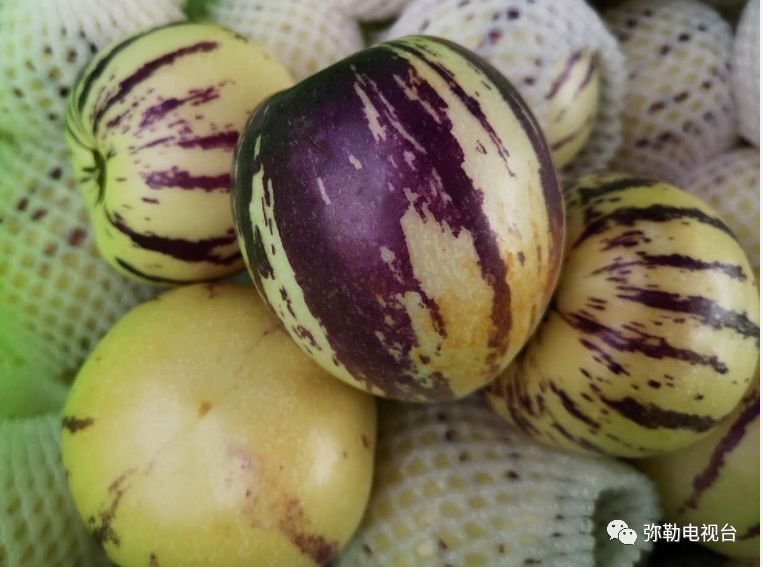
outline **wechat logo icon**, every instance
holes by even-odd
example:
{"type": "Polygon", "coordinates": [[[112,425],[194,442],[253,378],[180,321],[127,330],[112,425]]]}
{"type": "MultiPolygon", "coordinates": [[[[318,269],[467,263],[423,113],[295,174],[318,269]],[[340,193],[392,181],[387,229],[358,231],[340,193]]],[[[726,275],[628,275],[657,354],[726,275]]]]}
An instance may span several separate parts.
{"type": "Polygon", "coordinates": [[[626,522],[619,520],[612,520],[607,526],[607,532],[610,537],[610,540],[617,539],[624,545],[635,545],[637,534],[635,530],[629,528],[626,522]]]}

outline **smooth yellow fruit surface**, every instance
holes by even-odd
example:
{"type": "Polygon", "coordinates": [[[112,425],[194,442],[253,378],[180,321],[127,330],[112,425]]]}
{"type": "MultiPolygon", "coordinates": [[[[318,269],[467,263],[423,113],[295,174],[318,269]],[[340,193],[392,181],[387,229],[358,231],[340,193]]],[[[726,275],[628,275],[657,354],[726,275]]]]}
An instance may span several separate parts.
{"type": "Polygon", "coordinates": [[[682,526],[692,524],[699,527],[713,524],[719,526],[718,541],[709,542],[700,540],[705,546],[728,556],[754,558],[759,556],[760,548],[759,526],[760,518],[760,396],[758,383],[743,400],[737,410],[707,436],[697,443],[676,452],[639,462],[640,466],[655,483],[659,492],[665,519],[682,526]],[[724,542],[721,531],[725,525],[732,526],[736,532],[733,541],[724,542]]]}
{"type": "Polygon", "coordinates": [[[574,450],[643,458],[676,450],[699,440],[734,410],[749,386],[758,359],[759,337],[759,293],[748,260],[732,233],[712,209],[693,195],[665,183],[618,174],[601,174],[585,177],[566,192],[567,235],[566,253],[559,285],[545,318],[519,358],[489,387],[488,396],[494,408],[512,423],[541,440],[574,450]]]}
{"type": "Polygon", "coordinates": [[[107,334],[80,371],[64,410],[63,459],[71,491],[81,516],[114,561],[125,567],[153,565],[187,567],[311,566],[325,564],[351,536],[362,516],[370,490],[376,429],[374,398],[332,378],[304,356],[252,290],[238,285],[197,285],[172,291],[134,309],[107,334]]]}

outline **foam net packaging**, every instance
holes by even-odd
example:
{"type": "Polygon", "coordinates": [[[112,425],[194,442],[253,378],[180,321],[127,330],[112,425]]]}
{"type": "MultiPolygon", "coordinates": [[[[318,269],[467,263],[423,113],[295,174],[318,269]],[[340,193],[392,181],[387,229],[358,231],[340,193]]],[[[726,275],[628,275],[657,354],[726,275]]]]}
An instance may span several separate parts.
{"type": "Polygon", "coordinates": [[[711,8],[695,0],[629,0],[604,13],[605,18],[618,38],[627,61],[628,83],[623,120],[623,143],[612,165],[630,173],[654,177],[677,184],[685,173],[733,146],[736,139],[736,120],[731,90],[730,68],[733,39],[730,25],[711,8]]]}
{"type": "Polygon", "coordinates": [[[207,7],[208,18],[261,44],[287,68],[298,81],[363,48],[364,42],[358,23],[324,0],[216,0],[207,7]]]}
{"type": "Polygon", "coordinates": [[[760,155],[758,149],[746,147],[733,150],[716,157],[686,175],[680,184],[681,187],[695,194],[713,207],[736,236],[755,271],[759,273],[760,244],[759,240],[760,216],[760,155]]]}
{"type": "Polygon", "coordinates": [[[49,379],[54,371],[39,367],[36,361],[34,349],[30,348],[34,345],[34,337],[20,337],[11,333],[18,329],[10,324],[8,314],[0,311],[0,418],[33,416],[55,410],[63,406],[68,388],[63,382],[49,379]]]}
{"type": "Polygon", "coordinates": [[[590,140],[568,167],[568,173],[574,176],[605,167],[613,155],[620,141],[620,119],[625,87],[624,62],[615,40],[607,30],[597,14],[584,0],[540,0],[530,3],[524,0],[412,0],[383,39],[392,39],[411,34],[425,34],[444,37],[471,49],[491,63],[514,84],[544,129],[550,120],[550,105],[547,97],[558,74],[559,62],[569,59],[577,51],[594,53],[601,80],[599,110],[590,140]]]}
{"type": "Polygon", "coordinates": [[[410,0],[329,0],[336,8],[351,17],[364,21],[374,21],[383,20],[397,15],[410,0]]]}
{"type": "Polygon", "coordinates": [[[397,15],[410,0],[327,0],[344,14],[364,22],[369,22],[383,20],[397,15]]]}
{"type": "Polygon", "coordinates": [[[734,44],[732,66],[732,76],[734,100],[736,101],[739,134],[751,143],[759,147],[760,143],[760,0],[749,0],[738,22],[734,44]]]}
{"type": "Polygon", "coordinates": [[[60,451],[60,417],[55,413],[28,419],[0,421],[0,485],[3,497],[0,501],[0,565],[7,567],[100,567],[110,564],[90,536],[78,515],[68,492],[60,451]]]}
{"type": "Polygon", "coordinates": [[[608,538],[606,527],[611,520],[622,520],[638,531],[659,517],[655,488],[641,473],[613,460],[578,455],[547,448],[510,429],[477,398],[455,404],[430,406],[383,403],[374,490],[362,525],[337,562],[337,567],[431,567],[449,565],[461,567],[538,564],[565,567],[604,565],[612,567],[634,565],[650,545],[641,536],[633,547],[608,538]]]}
{"type": "Polygon", "coordinates": [[[0,128],[29,138],[40,139],[62,136],[67,96],[79,72],[97,50],[114,40],[140,30],[183,19],[180,7],[182,0],[3,0],[0,4],[0,116],[0,128]]]}
{"type": "MultiPolygon", "coordinates": [[[[70,377],[103,334],[132,306],[156,293],[150,287],[127,278],[112,269],[97,253],[84,204],[69,164],[68,150],[63,140],[56,139],[45,142],[0,141],[0,281],[0,303],[3,307],[4,329],[0,338],[5,348],[24,364],[31,365],[49,379],[70,377]]],[[[7,381],[0,381],[0,389],[11,388],[7,381]]],[[[8,394],[0,390],[0,398],[8,394]]]]}

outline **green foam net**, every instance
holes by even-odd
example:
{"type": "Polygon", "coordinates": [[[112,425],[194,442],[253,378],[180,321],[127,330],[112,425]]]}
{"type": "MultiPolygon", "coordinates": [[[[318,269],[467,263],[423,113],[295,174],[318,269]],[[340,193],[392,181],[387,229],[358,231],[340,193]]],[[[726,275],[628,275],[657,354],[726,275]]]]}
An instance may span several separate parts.
{"type": "Polygon", "coordinates": [[[38,417],[0,422],[0,564],[4,567],[97,567],[110,565],[81,522],[67,489],[64,470],[61,462],[59,432],[60,419],[56,413],[38,417]]]}

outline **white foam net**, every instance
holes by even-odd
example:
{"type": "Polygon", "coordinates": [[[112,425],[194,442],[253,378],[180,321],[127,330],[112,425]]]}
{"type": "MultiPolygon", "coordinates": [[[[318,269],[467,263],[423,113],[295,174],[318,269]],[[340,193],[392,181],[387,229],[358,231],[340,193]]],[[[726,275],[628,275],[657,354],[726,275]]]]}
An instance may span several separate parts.
{"type": "Polygon", "coordinates": [[[760,245],[760,155],[758,149],[746,147],[733,150],[719,156],[689,173],[682,181],[680,186],[698,196],[712,206],[735,234],[755,271],[759,271],[760,245]]]}
{"type": "Polygon", "coordinates": [[[739,134],[751,143],[759,147],[760,143],[760,0],[750,0],[743,11],[736,30],[732,64],[732,75],[734,98],[737,108],[739,134]]]}
{"type": "Polygon", "coordinates": [[[736,139],[735,113],[731,90],[730,67],[733,40],[730,26],[711,8],[695,0],[629,0],[604,13],[605,18],[618,38],[627,61],[628,83],[623,122],[623,143],[613,163],[618,169],[675,183],[687,172],[733,146],[736,139]]]}
{"type": "Polygon", "coordinates": [[[532,3],[522,0],[412,0],[384,38],[389,39],[411,34],[435,35],[454,41],[474,51],[492,64],[511,81],[525,100],[542,127],[546,123],[549,107],[546,96],[558,71],[558,64],[578,51],[586,50],[595,54],[601,79],[601,97],[598,116],[589,142],[568,167],[568,173],[574,176],[605,167],[620,142],[620,115],[622,108],[625,83],[623,59],[616,42],[593,9],[583,0],[537,0],[532,3]]]}
{"type": "Polygon", "coordinates": [[[99,567],[110,564],[90,536],[77,513],[68,491],[60,451],[60,418],[55,413],[22,420],[0,421],[0,544],[0,566],[9,567],[99,567]]]}
{"type": "Polygon", "coordinates": [[[3,0],[0,4],[0,110],[0,128],[33,139],[59,138],[63,136],[66,98],[78,74],[96,51],[112,41],[129,34],[155,26],[184,19],[180,8],[183,0],[3,0]]]}
{"type": "Polygon", "coordinates": [[[410,0],[327,0],[343,13],[351,17],[356,18],[362,21],[374,21],[383,20],[397,15],[410,0]]]}
{"type": "MultiPolygon", "coordinates": [[[[0,305],[4,306],[5,327],[0,335],[4,347],[51,379],[67,377],[75,371],[102,335],[132,306],[156,293],[152,288],[121,275],[110,267],[98,254],[93,240],[84,202],[70,168],[67,147],[61,138],[47,141],[27,142],[0,140],[0,286],[0,305]]],[[[5,395],[1,390],[9,387],[7,381],[0,381],[0,396],[5,395]]]]}
{"type": "Polygon", "coordinates": [[[368,510],[358,531],[337,562],[337,567],[440,567],[445,564],[462,567],[542,564],[568,567],[601,565],[612,566],[633,565],[650,546],[640,537],[635,546],[622,545],[618,540],[610,542],[605,528],[612,519],[622,519],[640,533],[644,523],[653,522],[659,515],[655,490],[645,476],[614,460],[584,456],[547,448],[512,430],[481,402],[473,399],[449,405],[431,406],[386,403],[382,405],[375,482],[368,510]]]}
{"type": "Polygon", "coordinates": [[[209,6],[208,14],[210,19],[238,32],[261,44],[300,80],[363,48],[364,44],[358,23],[324,0],[218,0],[209,6]]]}

